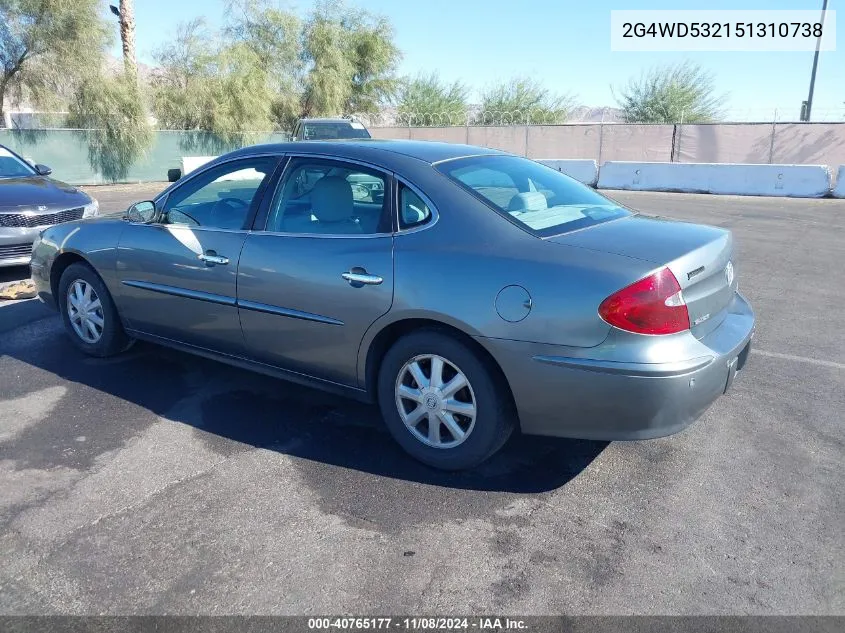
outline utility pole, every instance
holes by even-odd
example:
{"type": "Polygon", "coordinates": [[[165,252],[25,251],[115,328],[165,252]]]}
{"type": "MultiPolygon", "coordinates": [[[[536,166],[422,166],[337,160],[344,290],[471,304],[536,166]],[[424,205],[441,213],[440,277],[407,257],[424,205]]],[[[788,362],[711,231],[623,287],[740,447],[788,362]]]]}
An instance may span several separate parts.
{"type": "Polygon", "coordinates": [[[120,24],[120,32],[122,47],[125,70],[134,77],[137,73],[137,69],[135,51],[135,30],[134,9],[132,0],[120,0],[119,4],[119,8],[113,5],[110,5],[111,12],[118,17],[120,24]]]}
{"type": "MultiPolygon", "coordinates": [[[[820,35],[817,39],[812,68],[810,82],[808,98],[802,105],[801,119],[806,122],[810,121],[815,82],[819,57],[819,53],[822,35],[820,35]]],[[[828,0],[823,0],[821,19],[822,29],[824,28],[828,0]]]]}

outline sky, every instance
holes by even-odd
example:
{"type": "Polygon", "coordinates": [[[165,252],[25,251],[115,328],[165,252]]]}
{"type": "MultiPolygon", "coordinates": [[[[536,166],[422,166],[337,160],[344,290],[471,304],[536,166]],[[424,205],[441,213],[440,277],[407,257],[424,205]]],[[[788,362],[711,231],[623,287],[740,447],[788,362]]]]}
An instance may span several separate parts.
{"type": "MultiPolygon", "coordinates": [[[[516,76],[534,76],[555,92],[573,94],[579,104],[596,107],[616,105],[611,86],[620,87],[649,68],[690,59],[714,74],[717,91],[727,94],[726,109],[740,116],[759,113],[760,120],[769,120],[776,109],[796,115],[807,96],[813,52],[720,52],[716,53],[640,52],[610,52],[610,10],[615,9],[821,9],[821,0],[708,0],[704,1],[600,0],[384,0],[347,0],[351,3],[389,18],[395,29],[395,41],[403,53],[399,73],[410,75],[435,71],[446,81],[460,80],[472,87],[471,100],[477,100],[478,91],[491,84],[516,76]]],[[[168,41],[177,24],[203,14],[212,26],[219,26],[223,20],[224,0],[136,0],[137,55],[143,63],[152,63],[154,50],[168,41]]],[[[836,115],[837,121],[845,117],[845,28],[839,28],[838,51],[821,52],[812,111],[820,117],[836,115]]],[[[311,6],[310,0],[282,4],[303,15],[311,6]]],[[[845,16],[845,0],[829,0],[829,8],[845,16]]],[[[845,25],[837,14],[837,28],[845,25]]]]}

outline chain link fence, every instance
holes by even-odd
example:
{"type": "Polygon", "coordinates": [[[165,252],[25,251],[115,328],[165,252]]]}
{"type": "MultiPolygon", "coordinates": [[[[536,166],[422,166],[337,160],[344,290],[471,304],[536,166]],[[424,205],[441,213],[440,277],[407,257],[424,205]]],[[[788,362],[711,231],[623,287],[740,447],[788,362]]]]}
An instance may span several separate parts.
{"type": "MultiPolygon", "coordinates": [[[[473,108],[460,112],[413,113],[392,109],[354,115],[377,138],[417,139],[491,147],[531,158],[556,159],[576,159],[630,161],[767,164],[806,164],[845,165],[845,109],[813,110],[813,123],[802,123],[773,109],[765,119],[761,109],[740,111],[730,118],[748,120],[702,124],[681,121],[665,124],[625,123],[619,110],[611,108],[575,108],[566,122],[561,123],[559,114],[541,111],[487,111],[473,108]]],[[[66,180],[79,183],[101,182],[104,177],[86,164],[84,143],[79,131],[39,125],[39,117],[30,116],[25,125],[18,125],[14,113],[8,113],[14,124],[10,129],[0,129],[0,142],[28,158],[50,164],[66,180]]],[[[203,131],[157,131],[153,146],[131,169],[128,180],[162,179],[167,167],[179,167],[182,156],[215,155],[252,143],[285,141],[291,138],[287,132],[264,132],[223,139],[203,131]]],[[[37,115],[62,113],[27,113],[37,115]]]]}
{"type": "Polygon", "coordinates": [[[762,164],[845,164],[845,109],[832,111],[813,111],[830,121],[798,122],[771,110],[767,119],[755,115],[753,111],[745,111],[750,121],[707,123],[678,122],[649,124],[625,122],[620,110],[604,109],[575,112],[580,120],[571,119],[563,123],[544,119],[541,112],[513,112],[415,113],[383,111],[375,115],[359,113],[353,116],[366,126],[374,137],[450,142],[490,147],[533,158],[592,159],[601,163],[608,160],[762,164]]]}

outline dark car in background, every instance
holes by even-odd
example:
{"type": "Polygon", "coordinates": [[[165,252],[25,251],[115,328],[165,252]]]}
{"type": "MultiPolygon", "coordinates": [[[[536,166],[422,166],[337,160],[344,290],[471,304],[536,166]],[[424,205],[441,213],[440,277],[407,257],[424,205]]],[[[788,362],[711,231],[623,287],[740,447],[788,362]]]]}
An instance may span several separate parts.
{"type": "Polygon", "coordinates": [[[0,144],[0,267],[26,265],[30,263],[32,246],[41,229],[64,222],[99,215],[98,202],[75,187],[50,178],[51,168],[38,164],[33,166],[16,153],[0,144]]]}
{"type": "Polygon", "coordinates": [[[296,141],[309,140],[365,139],[371,137],[365,126],[360,122],[352,118],[305,118],[299,120],[293,129],[292,140],[296,141]]]}

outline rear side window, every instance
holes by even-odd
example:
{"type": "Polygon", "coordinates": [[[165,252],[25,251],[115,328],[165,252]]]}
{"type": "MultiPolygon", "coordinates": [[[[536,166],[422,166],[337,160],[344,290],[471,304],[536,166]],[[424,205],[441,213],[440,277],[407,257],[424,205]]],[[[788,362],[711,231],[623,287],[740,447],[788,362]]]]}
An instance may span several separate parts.
{"type": "Polygon", "coordinates": [[[531,232],[541,237],[553,236],[630,215],[629,211],[583,184],[537,162],[513,156],[481,156],[448,161],[436,166],[440,171],[485,202],[496,211],[507,216],[531,232]]]}
{"type": "Polygon", "coordinates": [[[399,219],[399,223],[400,229],[406,229],[422,225],[429,221],[432,216],[431,210],[421,197],[408,187],[401,183],[399,193],[400,208],[399,219]]]}

